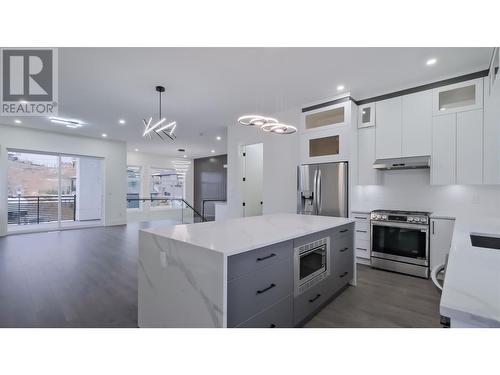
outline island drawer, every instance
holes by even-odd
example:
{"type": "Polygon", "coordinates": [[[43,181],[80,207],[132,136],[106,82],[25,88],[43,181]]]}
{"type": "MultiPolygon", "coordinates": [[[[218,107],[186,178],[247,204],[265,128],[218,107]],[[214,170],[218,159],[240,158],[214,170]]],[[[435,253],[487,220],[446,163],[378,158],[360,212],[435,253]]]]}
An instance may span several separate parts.
{"type": "Polygon", "coordinates": [[[265,310],[239,325],[238,328],[288,328],[293,327],[293,296],[289,295],[265,310]]]}
{"type": "Polygon", "coordinates": [[[294,325],[297,325],[301,323],[309,316],[313,313],[325,302],[333,295],[333,290],[331,293],[328,289],[328,285],[324,282],[320,282],[320,283],[314,286],[307,290],[299,296],[295,297],[294,304],[294,325]]]}
{"type": "Polygon", "coordinates": [[[290,240],[250,251],[228,257],[228,280],[231,280],[246,274],[250,273],[267,266],[281,261],[287,258],[291,258],[293,253],[293,241],[290,240]]]}
{"type": "Polygon", "coordinates": [[[228,312],[227,323],[228,327],[234,327],[267,308],[286,296],[293,293],[293,265],[292,256],[279,262],[275,262],[269,266],[263,267],[253,272],[232,280],[228,282],[227,293],[228,312]]]}
{"type": "Polygon", "coordinates": [[[333,291],[335,292],[347,284],[353,279],[354,273],[354,260],[352,246],[349,251],[345,251],[344,253],[336,253],[333,258],[333,262],[332,273],[330,277],[332,279],[328,282],[333,286],[333,291]]]}
{"type": "Polygon", "coordinates": [[[354,229],[354,223],[350,223],[332,229],[332,235],[334,239],[337,238],[345,236],[352,236],[354,229]]]}
{"type": "Polygon", "coordinates": [[[336,254],[343,255],[346,253],[350,253],[352,256],[353,243],[353,239],[352,235],[350,236],[346,236],[338,238],[337,238],[332,241],[333,259],[338,255],[336,254]]]}

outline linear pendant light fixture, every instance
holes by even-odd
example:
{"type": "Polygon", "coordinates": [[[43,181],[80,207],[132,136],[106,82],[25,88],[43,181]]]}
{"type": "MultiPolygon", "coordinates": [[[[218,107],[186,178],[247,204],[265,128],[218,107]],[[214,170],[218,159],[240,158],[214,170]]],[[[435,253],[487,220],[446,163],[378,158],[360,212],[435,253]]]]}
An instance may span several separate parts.
{"type": "Polygon", "coordinates": [[[280,123],[277,119],[260,115],[246,115],[238,118],[238,123],[244,126],[253,126],[260,127],[261,130],[265,132],[269,132],[283,135],[295,133],[298,129],[296,127],[288,124],[280,123]]]}
{"type": "Polygon", "coordinates": [[[174,134],[177,125],[175,120],[164,125],[166,118],[162,116],[162,95],[165,91],[165,87],[161,86],[156,86],[156,90],[159,96],[159,115],[158,120],[154,124],[152,116],[147,120],[143,119],[144,128],[143,137],[149,136],[150,139],[152,139],[152,133],[156,134],[161,139],[165,142],[165,138],[162,135],[166,136],[172,140],[176,138],[174,134]]]}

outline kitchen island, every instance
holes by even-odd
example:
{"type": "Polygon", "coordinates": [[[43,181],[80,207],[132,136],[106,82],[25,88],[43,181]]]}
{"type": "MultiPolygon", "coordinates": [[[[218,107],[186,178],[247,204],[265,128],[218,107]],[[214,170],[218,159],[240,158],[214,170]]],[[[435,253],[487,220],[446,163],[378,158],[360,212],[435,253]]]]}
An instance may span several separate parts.
{"type": "Polygon", "coordinates": [[[355,285],[355,274],[353,244],[354,232],[354,220],[345,218],[289,214],[269,215],[141,230],[139,236],[138,301],[138,327],[287,327],[300,326],[337,295],[342,292],[349,283],[355,285]]]}
{"type": "Polygon", "coordinates": [[[500,250],[481,246],[474,246],[471,240],[471,234],[477,234],[495,237],[500,237],[500,220],[496,218],[478,218],[476,219],[457,219],[455,224],[450,252],[448,259],[440,306],[440,314],[450,318],[451,328],[484,327],[500,327],[500,250]]]}

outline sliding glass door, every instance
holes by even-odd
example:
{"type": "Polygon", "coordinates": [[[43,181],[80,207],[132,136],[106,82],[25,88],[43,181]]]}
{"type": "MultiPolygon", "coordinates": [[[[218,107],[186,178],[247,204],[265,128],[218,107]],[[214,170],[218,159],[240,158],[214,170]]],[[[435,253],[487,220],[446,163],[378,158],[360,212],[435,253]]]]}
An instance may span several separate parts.
{"type": "Polygon", "coordinates": [[[102,160],[98,158],[76,156],[16,150],[8,150],[7,186],[8,192],[8,226],[9,232],[36,229],[44,230],[57,229],[64,227],[71,227],[84,224],[99,225],[102,219],[102,160]]]}

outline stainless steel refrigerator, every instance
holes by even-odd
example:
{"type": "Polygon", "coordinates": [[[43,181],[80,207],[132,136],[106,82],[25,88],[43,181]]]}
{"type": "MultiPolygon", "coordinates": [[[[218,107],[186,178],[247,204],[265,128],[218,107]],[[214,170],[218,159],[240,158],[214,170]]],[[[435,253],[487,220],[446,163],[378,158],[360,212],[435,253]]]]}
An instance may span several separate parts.
{"type": "Polygon", "coordinates": [[[303,165],[298,166],[297,191],[297,212],[300,214],[306,214],[327,216],[348,217],[348,162],[340,162],[338,163],[330,163],[303,165]]]}

